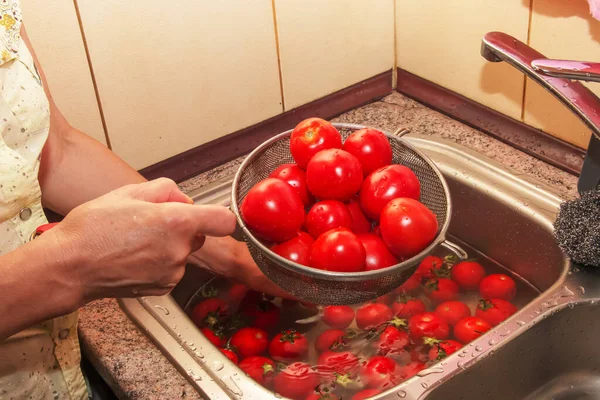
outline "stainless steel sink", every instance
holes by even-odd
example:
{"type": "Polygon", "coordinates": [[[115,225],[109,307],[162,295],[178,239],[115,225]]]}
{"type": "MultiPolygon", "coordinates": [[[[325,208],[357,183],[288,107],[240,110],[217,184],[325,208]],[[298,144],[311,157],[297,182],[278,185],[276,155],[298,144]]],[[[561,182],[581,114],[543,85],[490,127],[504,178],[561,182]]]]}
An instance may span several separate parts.
{"type": "MultiPolygon", "coordinates": [[[[561,200],[541,184],[522,176],[517,176],[495,162],[453,143],[421,137],[407,137],[409,141],[434,160],[448,180],[454,207],[449,233],[454,240],[466,244],[485,257],[518,275],[535,288],[540,295],[511,318],[458,353],[376,398],[437,399],[587,399],[583,393],[600,393],[599,373],[596,367],[600,364],[600,351],[593,341],[594,333],[600,332],[600,319],[596,319],[595,295],[600,292],[594,272],[574,269],[558,248],[552,234],[552,224],[561,200]]],[[[170,296],[121,300],[122,307],[157,344],[173,363],[207,399],[274,399],[275,395],[252,381],[208,342],[182,310],[193,295],[213,275],[190,265],[183,279],[170,296]]],[[[191,194],[197,203],[229,203],[230,177],[191,194]]]]}

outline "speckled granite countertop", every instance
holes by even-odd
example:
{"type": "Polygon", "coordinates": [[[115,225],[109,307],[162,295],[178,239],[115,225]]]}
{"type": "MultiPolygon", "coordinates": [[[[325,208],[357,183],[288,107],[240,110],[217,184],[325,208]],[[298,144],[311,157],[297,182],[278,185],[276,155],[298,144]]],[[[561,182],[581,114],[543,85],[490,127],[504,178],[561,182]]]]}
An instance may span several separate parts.
{"type": "MultiPolygon", "coordinates": [[[[197,393],[143,333],[125,315],[114,299],[106,299],[91,303],[80,310],[79,330],[83,349],[96,367],[121,399],[201,399],[197,393]]],[[[478,131],[428,108],[395,92],[382,100],[341,115],[333,121],[361,124],[393,132],[399,127],[411,128],[412,133],[452,140],[487,156],[514,170],[518,174],[528,175],[550,186],[564,199],[571,199],[577,196],[576,186],[577,178],[529,156],[478,131]]],[[[186,192],[199,188],[220,178],[234,173],[242,159],[238,159],[184,182],[180,186],[186,192]]]]}

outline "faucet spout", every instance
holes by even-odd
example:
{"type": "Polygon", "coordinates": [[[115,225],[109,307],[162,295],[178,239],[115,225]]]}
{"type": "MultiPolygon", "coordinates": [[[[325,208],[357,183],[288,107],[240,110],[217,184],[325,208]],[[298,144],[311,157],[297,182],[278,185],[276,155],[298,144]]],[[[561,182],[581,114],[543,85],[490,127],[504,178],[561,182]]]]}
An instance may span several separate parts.
{"type": "Polygon", "coordinates": [[[600,184],[600,98],[580,82],[562,78],[549,76],[537,71],[540,67],[533,61],[546,59],[546,57],[522,42],[507,34],[500,32],[490,32],[485,35],[482,41],[481,53],[484,58],[492,62],[506,62],[525,74],[552,94],[566,107],[572,112],[593,132],[578,184],[578,188],[580,192],[596,189],[600,184]]]}

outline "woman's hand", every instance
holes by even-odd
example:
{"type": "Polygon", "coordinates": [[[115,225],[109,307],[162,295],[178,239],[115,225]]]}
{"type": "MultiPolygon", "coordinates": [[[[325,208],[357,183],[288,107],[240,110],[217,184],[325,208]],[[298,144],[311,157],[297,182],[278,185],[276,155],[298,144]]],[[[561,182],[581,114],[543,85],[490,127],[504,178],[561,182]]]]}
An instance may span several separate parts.
{"type": "Polygon", "coordinates": [[[224,236],[232,233],[235,227],[235,217],[227,208],[219,206],[194,206],[189,198],[179,190],[174,182],[167,179],[160,179],[150,182],[123,187],[82,205],[70,212],[62,222],[36,240],[54,240],[60,244],[65,261],[65,268],[71,268],[70,273],[75,282],[74,287],[80,288],[80,304],[102,297],[133,297],[145,295],[163,295],[169,293],[183,276],[187,257],[203,245],[206,236],[224,236]]]}

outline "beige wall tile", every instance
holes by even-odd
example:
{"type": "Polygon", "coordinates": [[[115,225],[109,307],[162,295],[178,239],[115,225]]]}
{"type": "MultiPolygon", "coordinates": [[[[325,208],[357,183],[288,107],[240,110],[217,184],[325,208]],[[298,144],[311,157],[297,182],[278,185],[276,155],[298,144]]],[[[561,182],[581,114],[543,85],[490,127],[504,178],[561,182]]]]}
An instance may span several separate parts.
{"type": "Polygon", "coordinates": [[[488,63],[480,54],[480,43],[484,34],[491,31],[503,31],[525,42],[527,36],[529,13],[529,0],[455,0],[451,1],[433,0],[396,0],[397,64],[404,69],[517,119],[521,118],[524,79],[522,74],[504,63],[488,63]]]}
{"type": "Polygon", "coordinates": [[[394,63],[393,56],[393,0],[275,0],[285,103],[286,110],[294,108],[368,78],[392,68],[394,63]]]}
{"type": "MultiPolygon", "coordinates": [[[[530,45],[548,57],[553,58],[600,62],[600,22],[591,18],[586,1],[535,0],[534,4],[531,24],[530,45]]],[[[534,82],[528,81],[526,89],[524,122],[542,129],[547,132],[578,146],[587,148],[590,135],[589,129],[551,95],[534,82]]],[[[600,96],[600,85],[591,83],[587,86],[600,96]]]]}
{"type": "Polygon", "coordinates": [[[124,1],[120,0],[78,0],[81,15],[113,150],[136,168],[144,167],[229,133],[274,116],[282,111],[271,0],[194,1],[184,0],[173,3],[155,0],[124,1]]]}
{"type": "Polygon", "coordinates": [[[105,144],[105,136],[101,121],[100,114],[95,94],[74,4],[72,0],[21,0],[21,4],[26,28],[33,46],[45,73],[54,99],[64,115],[72,125],[105,144]]]}

